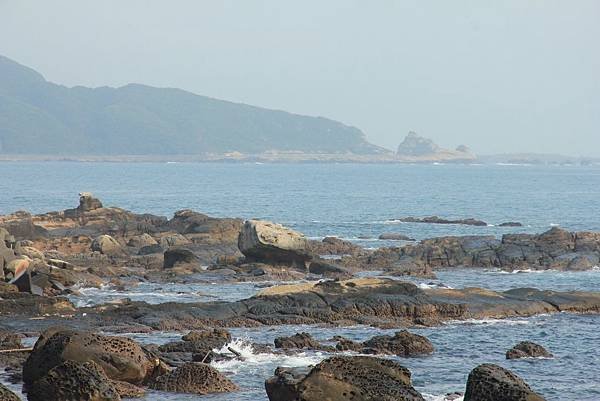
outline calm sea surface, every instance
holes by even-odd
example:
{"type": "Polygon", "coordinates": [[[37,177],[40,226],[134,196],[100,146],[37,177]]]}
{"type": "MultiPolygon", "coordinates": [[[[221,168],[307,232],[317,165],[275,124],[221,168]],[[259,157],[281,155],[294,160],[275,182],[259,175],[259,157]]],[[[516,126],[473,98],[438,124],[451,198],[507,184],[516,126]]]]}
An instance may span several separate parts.
{"type": "MultiPolygon", "coordinates": [[[[187,207],[214,216],[269,219],[287,225],[316,238],[334,234],[369,247],[378,247],[392,243],[375,239],[383,232],[399,232],[418,239],[443,235],[488,234],[497,235],[510,232],[542,232],[556,225],[572,230],[600,230],[600,167],[567,167],[458,165],[257,164],[165,163],[92,163],[58,162],[36,163],[0,162],[0,214],[23,209],[37,213],[77,206],[77,192],[93,191],[104,203],[136,211],[172,216],[174,211],[187,207]],[[448,218],[474,217],[490,224],[486,227],[398,223],[398,217],[436,215],[448,218]],[[519,221],[525,226],[518,228],[501,228],[496,225],[507,221],[519,221]]],[[[415,385],[430,400],[440,400],[446,392],[463,391],[468,373],[477,364],[485,362],[498,363],[516,372],[549,400],[600,401],[600,353],[600,316],[557,314],[520,319],[475,321],[449,324],[441,327],[415,330],[431,339],[437,350],[432,357],[399,360],[412,370],[415,385]],[[510,361],[504,359],[505,351],[522,339],[542,343],[555,355],[554,359],[510,361]]],[[[241,351],[246,360],[215,365],[243,388],[239,393],[199,397],[150,392],[146,400],[202,400],[219,401],[266,400],[263,383],[277,366],[301,366],[316,363],[328,355],[309,352],[293,357],[254,353],[245,341],[272,342],[275,337],[304,329],[323,341],[338,334],[361,340],[385,331],[367,327],[327,328],[281,326],[257,329],[235,329],[233,347],[241,351]]],[[[477,286],[500,290],[522,286],[564,290],[600,291],[600,270],[585,273],[535,272],[508,273],[496,271],[451,270],[438,272],[438,280],[414,280],[422,287],[441,285],[454,287],[477,286]]],[[[252,283],[219,285],[205,282],[188,284],[143,284],[127,292],[112,288],[86,289],[73,300],[82,305],[109,301],[125,297],[156,302],[193,302],[218,299],[233,300],[253,295],[260,289],[252,283]]],[[[142,342],[163,342],[179,338],[182,333],[154,333],[134,336],[142,342]]]]}

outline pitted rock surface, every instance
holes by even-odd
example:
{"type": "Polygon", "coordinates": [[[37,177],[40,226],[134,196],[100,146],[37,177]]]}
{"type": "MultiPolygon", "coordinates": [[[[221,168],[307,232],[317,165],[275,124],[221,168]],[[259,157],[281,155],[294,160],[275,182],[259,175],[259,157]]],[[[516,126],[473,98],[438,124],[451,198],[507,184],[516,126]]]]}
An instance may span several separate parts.
{"type": "Polygon", "coordinates": [[[201,363],[191,362],[185,364],[171,372],[159,377],[149,385],[152,389],[173,392],[198,394],[205,395],[203,394],[230,392],[237,390],[237,386],[217,370],[209,365],[201,363]]]}
{"type": "Polygon", "coordinates": [[[52,328],[41,334],[23,368],[23,379],[26,384],[31,384],[43,376],[51,369],[69,360],[79,362],[93,361],[101,367],[109,378],[129,382],[135,384],[139,384],[152,375],[157,365],[156,360],[151,360],[142,348],[130,338],[106,336],[88,332],[68,330],[57,328],[52,328]]]}
{"type": "Polygon", "coordinates": [[[5,386],[4,385],[0,383],[0,401],[21,401],[21,400],[18,396],[5,386]]]}
{"type": "Polygon", "coordinates": [[[74,361],[67,361],[50,370],[46,375],[35,382],[30,386],[27,396],[29,401],[71,401],[75,400],[88,401],[120,401],[121,397],[104,372],[97,364],[91,361],[83,363],[74,361]]]}
{"type": "Polygon", "coordinates": [[[275,371],[275,376],[267,380],[265,385],[270,401],[324,401],[424,401],[423,397],[412,387],[410,371],[396,362],[390,360],[361,356],[357,357],[339,356],[325,360],[317,365],[305,375],[293,369],[279,368],[275,371]]]}
{"type": "Polygon", "coordinates": [[[506,353],[506,359],[532,358],[551,358],[553,355],[549,352],[542,346],[538,344],[531,342],[527,341],[523,341],[516,345],[506,353]]]}
{"type": "Polygon", "coordinates": [[[394,336],[389,336],[385,335],[381,336],[377,336],[363,343],[364,348],[363,352],[370,353],[375,353],[392,354],[405,357],[429,354],[434,353],[434,348],[431,342],[426,337],[411,333],[406,330],[401,330],[403,331],[396,332],[394,336]]]}
{"type": "Polygon", "coordinates": [[[468,378],[464,401],[546,401],[543,397],[536,393],[519,377],[510,371],[494,364],[482,364],[471,371],[468,378]]]}

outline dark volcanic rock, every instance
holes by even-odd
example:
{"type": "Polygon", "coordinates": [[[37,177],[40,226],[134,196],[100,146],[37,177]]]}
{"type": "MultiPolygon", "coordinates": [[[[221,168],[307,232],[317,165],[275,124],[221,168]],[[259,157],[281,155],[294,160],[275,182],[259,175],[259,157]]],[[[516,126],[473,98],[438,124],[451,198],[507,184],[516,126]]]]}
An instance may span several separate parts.
{"type": "Polygon", "coordinates": [[[508,359],[531,358],[537,358],[542,357],[551,358],[553,355],[549,352],[542,346],[532,342],[527,341],[523,341],[518,344],[508,351],[507,350],[506,357],[508,359]]]}
{"type": "Polygon", "coordinates": [[[493,236],[456,236],[427,239],[415,244],[411,244],[396,248],[380,248],[367,257],[363,257],[361,261],[363,265],[372,267],[401,266],[414,269],[419,268],[476,267],[495,267],[505,269],[540,269],[579,270],[593,267],[600,259],[600,233],[590,233],[582,232],[572,233],[555,227],[543,234],[505,234],[500,241],[493,236]]]}
{"type": "Polygon", "coordinates": [[[129,338],[104,336],[95,333],[76,331],[57,328],[52,328],[41,334],[23,368],[23,381],[29,385],[46,375],[48,371],[66,361],[84,362],[92,361],[99,365],[106,374],[111,379],[129,382],[135,384],[141,383],[154,374],[159,365],[159,361],[151,359],[137,343],[129,338]]]}
{"type": "Polygon", "coordinates": [[[290,349],[311,349],[316,350],[321,348],[321,344],[312,337],[309,333],[304,332],[302,333],[298,333],[292,336],[286,337],[281,337],[275,338],[274,342],[275,348],[290,349]]]}
{"type": "Polygon", "coordinates": [[[464,398],[465,401],[546,401],[543,397],[536,393],[519,377],[508,370],[496,365],[490,364],[483,364],[473,369],[469,375],[464,398]]]}
{"type": "Polygon", "coordinates": [[[237,390],[237,386],[213,367],[202,363],[191,362],[185,364],[171,372],[161,376],[151,383],[150,387],[157,390],[182,393],[205,394],[231,392],[237,390]]]}
{"type": "Polygon", "coordinates": [[[176,248],[171,248],[164,252],[164,261],[163,268],[168,269],[175,267],[177,265],[184,264],[193,265],[198,264],[199,260],[197,256],[189,249],[178,247],[174,247],[176,248]]]}
{"type": "Polygon", "coordinates": [[[406,217],[399,219],[402,222],[420,223],[435,224],[457,224],[461,225],[482,226],[487,226],[486,222],[472,218],[461,219],[457,219],[453,220],[441,218],[437,216],[429,216],[421,218],[411,217],[406,217]]]}
{"type": "Polygon", "coordinates": [[[523,224],[519,222],[504,222],[498,225],[500,227],[519,227],[523,226],[523,224]]]}
{"type": "Polygon", "coordinates": [[[377,336],[363,343],[365,353],[375,353],[392,354],[405,357],[422,355],[426,354],[430,354],[434,352],[434,347],[426,337],[411,333],[406,330],[401,330],[403,331],[396,332],[394,336],[389,336],[385,335],[381,336],[377,336]]]}
{"type": "Polygon", "coordinates": [[[380,235],[379,235],[378,239],[383,240],[404,241],[414,241],[414,239],[407,236],[403,234],[397,233],[393,233],[389,232],[391,233],[384,233],[380,235]]]}
{"type": "Polygon", "coordinates": [[[120,395],[102,369],[95,363],[91,361],[85,363],[73,361],[65,361],[65,362],[52,368],[41,378],[30,385],[27,396],[29,401],[70,401],[74,400],[97,401],[117,401],[121,400],[120,395]]]}
{"type": "Polygon", "coordinates": [[[274,376],[266,381],[265,386],[270,401],[294,401],[298,400],[309,401],[344,401],[348,400],[363,401],[423,401],[423,397],[412,387],[410,371],[394,361],[362,356],[358,357],[351,357],[339,356],[324,360],[306,373],[301,369],[277,368],[274,376]]]}

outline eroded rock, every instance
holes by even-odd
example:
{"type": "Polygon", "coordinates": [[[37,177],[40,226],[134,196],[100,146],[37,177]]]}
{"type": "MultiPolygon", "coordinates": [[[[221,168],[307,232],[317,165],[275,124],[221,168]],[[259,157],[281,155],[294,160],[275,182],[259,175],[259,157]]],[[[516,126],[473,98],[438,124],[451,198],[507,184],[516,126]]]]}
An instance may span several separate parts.
{"type": "Polygon", "coordinates": [[[151,383],[150,387],[156,390],[183,393],[188,393],[204,395],[205,394],[230,392],[238,390],[237,386],[217,370],[209,365],[195,362],[191,362],[183,365],[171,372],[161,376],[151,383]]]}
{"type": "Polygon", "coordinates": [[[494,364],[482,364],[472,370],[469,375],[464,398],[465,401],[546,401],[543,397],[535,392],[519,377],[510,371],[494,364]]]}
{"type": "Polygon", "coordinates": [[[299,400],[308,401],[345,401],[349,400],[362,401],[394,401],[398,400],[409,401],[424,401],[423,397],[412,387],[410,371],[394,361],[370,357],[359,356],[355,357],[337,356],[323,361],[307,372],[302,369],[277,368],[274,376],[266,381],[265,386],[270,401],[295,401],[299,400]]]}

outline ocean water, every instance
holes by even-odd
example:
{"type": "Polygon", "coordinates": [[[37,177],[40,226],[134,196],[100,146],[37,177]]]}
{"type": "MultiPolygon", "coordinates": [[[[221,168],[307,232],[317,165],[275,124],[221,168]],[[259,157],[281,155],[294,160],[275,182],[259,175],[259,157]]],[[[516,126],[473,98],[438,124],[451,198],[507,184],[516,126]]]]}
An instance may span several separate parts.
{"type": "Polygon", "coordinates": [[[93,163],[69,162],[1,162],[0,167],[0,214],[22,209],[37,213],[74,207],[78,203],[77,194],[83,191],[92,191],[107,205],[118,206],[138,212],[148,212],[171,217],[175,210],[189,208],[214,216],[270,219],[297,229],[311,237],[333,235],[356,240],[365,246],[374,247],[390,244],[376,239],[382,232],[398,232],[418,239],[443,235],[488,234],[499,235],[509,232],[542,232],[556,225],[575,230],[600,230],[600,215],[597,211],[600,195],[600,166],[518,166],[470,165],[280,164],[194,163],[93,163]],[[447,218],[475,217],[491,224],[486,227],[400,223],[397,219],[408,216],[421,216],[436,215],[447,218]],[[501,228],[496,225],[508,221],[519,221],[525,225],[519,228],[501,228]]]}
{"type": "MultiPolygon", "coordinates": [[[[397,232],[419,239],[443,235],[485,234],[496,235],[511,232],[540,233],[556,225],[572,230],[600,231],[600,167],[455,165],[265,164],[191,163],[137,163],[133,164],[61,162],[38,163],[0,162],[0,214],[22,209],[37,213],[77,206],[77,192],[92,191],[108,205],[169,216],[178,209],[189,208],[214,216],[270,219],[297,229],[314,238],[333,235],[352,240],[366,247],[378,247],[395,243],[376,239],[382,232],[397,232]],[[485,227],[398,223],[398,217],[436,215],[448,218],[475,217],[491,224],[485,227]],[[525,226],[516,228],[499,228],[498,224],[507,221],[521,221],[525,226]]],[[[431,401],[440,401],[445,393],[464,390],[468,372],[479,363],[497,363],[514,371],[550,401],[600,401],[599,315],[572,315],[563,313],[529,318],[452,322],[440,327],[413,330],[428,337],[437,349],[431,357],[398,359],[412,371],[415,386],[431,401]],[[545,346],[556,356],[552,359],[507,361],[503,357],[507,349],[522,340],[532,340],[545,346]]],[[[290,356],[254,353],[248,342],[270,343],[278,336],[307,331],[324,341],[336,334],[360,340],[388,331],[366,327],[309,327],[280,326],[264,328],[233,329],[234,341],[231,346],[241,351],[246,360],[214,364],[242,388],[239,392],[224,395],[194,396],[149,392],[147,401],[169,400],[252,401],[267,400],[263,381],[279,366],[303,366],[317,363],[329,355],[312,351],[290,356]]],[[[495,270],[450,269],[437,272],[436,280],[411,279],[423,288],[446,286],[457,288],[476,286],[498,290],[519,287],[533,287],[566,291],[576,290],[600,291],[600,271],[573,273],[551,271],[539,272],[503,272],[495,270]]],[[[235,300],[251,296],[270,283],[247,283],[217,284],[206,281],[182,284],[168,283],[160,284],[144,283],[125,291],[109,286],[98,289],[84,289],[72,300],[81,305],[115,302],[123,298],[156,302],[200,302],[214,300],[235,300]]],[[[177,339],[184,333],[131,334],[134,339],[147,343],[159,343],[177,339]]]]}

